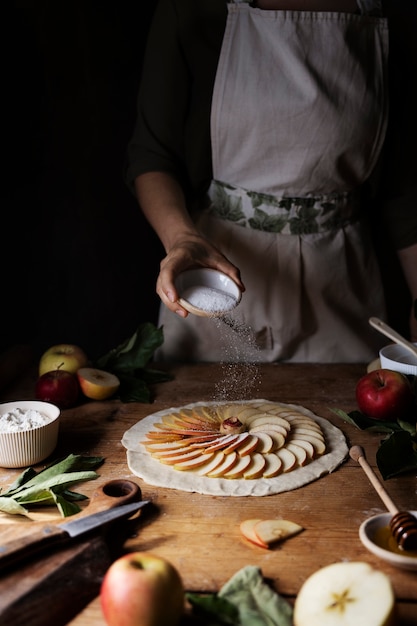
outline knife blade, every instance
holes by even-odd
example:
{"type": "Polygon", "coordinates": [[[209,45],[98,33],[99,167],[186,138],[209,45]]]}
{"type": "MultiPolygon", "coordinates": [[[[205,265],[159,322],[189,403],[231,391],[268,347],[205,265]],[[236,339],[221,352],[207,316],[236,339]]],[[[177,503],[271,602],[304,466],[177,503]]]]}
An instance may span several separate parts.
{"type": "Polygon", "coordinates": [[[5,568],[15,565],[30,558],[47,548],[64,544],[72,539],[86,534],[98,528],[103,527],[116,520],[130,517],[140,509],[151,502],[146,500],[137,502],[132,502],[62,523],[55,525],[46,525],[40,530],[24,537],[10,541],[0,546],[0,573],[4,572],[5,568]]]}

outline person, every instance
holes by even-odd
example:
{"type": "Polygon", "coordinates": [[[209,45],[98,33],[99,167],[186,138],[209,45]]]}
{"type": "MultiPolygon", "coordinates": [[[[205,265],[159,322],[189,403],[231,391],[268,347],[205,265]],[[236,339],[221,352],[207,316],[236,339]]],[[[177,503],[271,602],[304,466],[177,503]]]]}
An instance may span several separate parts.
{"type": "MultiPolygon", "coordinates": [[[[169,361],[216,361],[248,359],[244,352],[228,357],[219,323],[189,314],[178,302],[175,279],[181,271],[195,266],[211,267],[227,273],[241,288],[244,296],[233,314],[233,327],[250,329],[260,362],[364,362],[375,359],[384,340],[368,323],[369,316],[387,317],[379,266],[374,251],[369,213],[375,199],[388,125],[389,20],[378,0],[208,0],[158,0],[149,33],[138,99],[138,119],[129,145],[126,177],[142,210],[165,248],[156,287],[161,303],[159,323],[163,326],[164,342],[154,358],[169,361]]],[[[401,219],[396,218],[395,190],[386,210],[412,298],[417,299],[417,224],[413,202],[402,202],[401,219]]],[[[412,339],[417,341],[417,322],[411,317],[412,339]]]]}

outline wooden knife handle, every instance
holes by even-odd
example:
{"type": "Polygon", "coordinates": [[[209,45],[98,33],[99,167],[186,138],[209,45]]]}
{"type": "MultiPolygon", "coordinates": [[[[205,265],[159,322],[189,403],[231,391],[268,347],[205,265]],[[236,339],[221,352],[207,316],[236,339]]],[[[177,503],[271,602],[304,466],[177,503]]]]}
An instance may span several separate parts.
{"type": "Polygon", "coordinates": [[[10,541],[4,544],[0,545],[0,574],[4,573],[5,569],[13,566],[43,551],[47,548],[64,542],[70,539],[69,533],[57,526],[49,525],[44,527],[40,530],[18,539],[10,541]]]}

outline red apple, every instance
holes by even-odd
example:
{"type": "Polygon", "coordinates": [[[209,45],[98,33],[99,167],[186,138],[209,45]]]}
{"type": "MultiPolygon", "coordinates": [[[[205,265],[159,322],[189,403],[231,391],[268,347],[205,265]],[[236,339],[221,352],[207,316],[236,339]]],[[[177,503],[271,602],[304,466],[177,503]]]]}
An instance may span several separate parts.
{"type": "Polygon", "coordinates": [[[40,376],[49,371],[53,371],[59,369],[74,373],[80,368],[88,365],[88,358],[85,352],[78,346],[71,344],[59,344],[51,347],[42,354],[39,364],[39,376],[40,376]]]}
{"type": "Polygon", "coordinates": [[[70,408],[76,404],[79,396],[79,385],[76,375],[64,370],[58,369],[53,371],[47,372],[38,378],[35,387],[35,394],[37,399],[49,402],[56,405],[61,409],[70,408]]]}
{"type": "Polygon", "coordinates": [[[175,567],[169,562],[163,558],[147,552],[134,552],[125,555],[114,561],[105,574],[101,587],[100,597],[102,612],[108,626],[176,626],[179,622],[184,610],[184,590],[181,578],[175,567]]]}
{"type": "Polygon", "coordinates": [[[375,419],[391,421],[403,417],[410,407],[413,401],[413,393],[409,381],[402,373],[387,369],[376,369],[363,376],[358,382],[356,388],[356,399],[359,410],[367,416],[375,419]]]}

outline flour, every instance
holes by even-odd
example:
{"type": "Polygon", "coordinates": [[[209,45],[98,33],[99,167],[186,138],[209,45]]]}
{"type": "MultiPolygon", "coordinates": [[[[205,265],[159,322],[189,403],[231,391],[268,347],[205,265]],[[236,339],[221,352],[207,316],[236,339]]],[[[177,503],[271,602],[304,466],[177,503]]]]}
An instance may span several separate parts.
{"type": "Polygon", "coordinates": [[[192,306],[210,313],[216,313],[229,311],[235,307],[238,301],[231,295],[216,289],[208,287],[193,286],[186,289],[182,295],[183,298],[189,302],[192,306]]]}
{"type": "Polygon", "coordinates": [[[40,427],[51,421],[50,417],[38,411],[30,409],[26,410],[23,410],[19,408],[14,409],[1,415],[0,416],[0,432],[4,433],[11,432],[17,432],[29,430],[40,427]]]}

